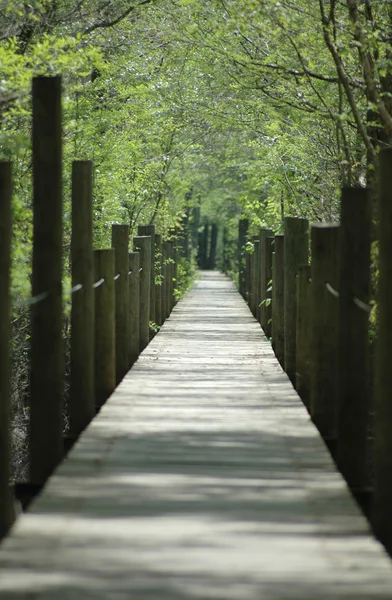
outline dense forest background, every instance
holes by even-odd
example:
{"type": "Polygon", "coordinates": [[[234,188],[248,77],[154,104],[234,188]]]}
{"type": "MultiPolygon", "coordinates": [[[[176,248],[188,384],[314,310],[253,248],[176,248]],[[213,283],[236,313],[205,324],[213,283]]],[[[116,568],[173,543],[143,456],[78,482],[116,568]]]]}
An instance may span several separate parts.
{"type": "MultiPolygon", "coordinates": [[[[379,149],[392,141],[392,3],[388,0],[292,0],[277,2],[270,0],[139,0],[47,0],[16,3],[10,0],[0,0],[0,160],[13,160],[15,177],[13,263],[13,348],[19,371],[14,383],[14,405],[19,424],[26,407],[25,396],[29,374],[23,370],[23,354],[28,352],[29,325],[24,300],[30,293],[31,245],[31,76],[62,74],[64,83],[64,166],[65,246],[69,250],[71,160],[93,159],[95,172],[94,221],[96,247],[109,245],[111,223],[129,223],[134,232],[139,223],[153,223],[162,235],[181,223],[188,208],[201,205],[201,227],[206,220],[215,222],[230,240],[235,240],[239,215],[248,218],[255,229],[264,225],[279,233],[283,216],[301,216],[316,220],[338,220],[340,187],[372,185],[379,149]]],[[[24,424],[15,426],[15,444],[24,443],[24,424]]]]}

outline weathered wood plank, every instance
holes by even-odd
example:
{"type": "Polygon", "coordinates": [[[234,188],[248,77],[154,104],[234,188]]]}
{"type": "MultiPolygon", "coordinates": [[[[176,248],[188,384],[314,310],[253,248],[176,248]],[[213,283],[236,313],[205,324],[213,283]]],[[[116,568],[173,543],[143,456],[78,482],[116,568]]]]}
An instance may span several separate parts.
{"type": "Polygon", "coordinates": [[[67,461],[60,466],[29,514],[22,516],[0,551],[1,600],[85,599],[152,600],[254,600],[267,599],[390,600],[392,585],[392,566],[346,488],[307,412],[273,354],[272,348],[231,282],[219,273],[204,272],[192,291],[175,308],[171,316],[74,447],[67,461]]]}

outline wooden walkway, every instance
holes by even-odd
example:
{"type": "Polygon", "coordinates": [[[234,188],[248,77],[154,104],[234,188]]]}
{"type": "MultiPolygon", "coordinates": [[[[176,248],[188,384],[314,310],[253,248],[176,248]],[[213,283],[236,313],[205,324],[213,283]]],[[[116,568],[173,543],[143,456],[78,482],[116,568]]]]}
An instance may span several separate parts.
{"type": "Polygon", "coordinates": [[[328,599],[375,600],[392,598],[392,564],[380,545],[375,541],[302,404],[276,360],[269,344],[231,282],[222,275],[207,271],[177,308],[51,479],[29,513],[22,516],[0,549],[0,599],[129,600],[195,600],[328,599]]]}

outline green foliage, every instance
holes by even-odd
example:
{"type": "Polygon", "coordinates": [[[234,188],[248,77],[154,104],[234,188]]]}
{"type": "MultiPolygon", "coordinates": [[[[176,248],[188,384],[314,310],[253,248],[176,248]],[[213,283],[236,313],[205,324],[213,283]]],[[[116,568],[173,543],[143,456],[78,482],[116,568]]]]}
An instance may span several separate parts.
{"type": "Polygon", "coordinates": [[[177,281],[175,281],[175,285],[174,292],[176,301],[180,300],[184,295],[191,287],[194,281],[196,274],[196,268],[194,260],[187,260],[182,255],[179,259],[177,269],[177,281]]]}

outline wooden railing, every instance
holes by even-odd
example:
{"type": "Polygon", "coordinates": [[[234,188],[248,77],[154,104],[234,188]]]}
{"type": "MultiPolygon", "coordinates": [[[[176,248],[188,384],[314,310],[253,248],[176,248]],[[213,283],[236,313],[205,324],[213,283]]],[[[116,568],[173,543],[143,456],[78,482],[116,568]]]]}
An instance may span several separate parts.
{"type": "Polygon", "coordinates": [[[284,235],[273,236],[271,231],[263,229],[249,240],[247,220],[239,221],[239,289],[271,342],[277,357],[302,399],[351,489],[370,516],[376,535],[392,552],[392,355],[391,351],[392,327],[392,148],[380,152],[378,185],[379,251],[379,273],[377,285],[376,303],[370,304],[371,270],[371,194],[368,190],[352,188],[342,190],[340,224],[325,223],[309,226],[308,220],[289,217],[284,220],[284,235]],[[369,359],[369,313],[376,310],[377,334],[375,360],[369,359]],[[374,400],[370,375],[375,371],[374,400]]]}
{"type": "MultiPolygon", "coordinates": [[[[152,225],[138,227],[138,236],[130,240],[129,225],[112,225],[112,248],[93,251],[93,167],[91,161],[74,161],[72,168],[72,214],[71,259],[72,289],[64,291],[71,295],[70,390],[67,410],[69,434],[64,440],[64,405],[63,270],[64,258],[63,243],[61,95],[61,78],[34,78],[32,99],[33,111],[33,245],[32,296],[27,300],[31,313],[30,482],[24,485],[27,495],[33,495],[40,489],[66,452],[102,406],[153,336],[150,321],[161,327],[175,305],[174,282],[177,277],[177,249],[175,240],[162,241],[152,225]],[[128,251],[131,242],[134,251],[128,251]]],[[[12,163],[0,163],[0,524],[0,537],[5,534],[14,520],[13,491],[10,485],[10,283],[12,223],[12,163]]]]}

